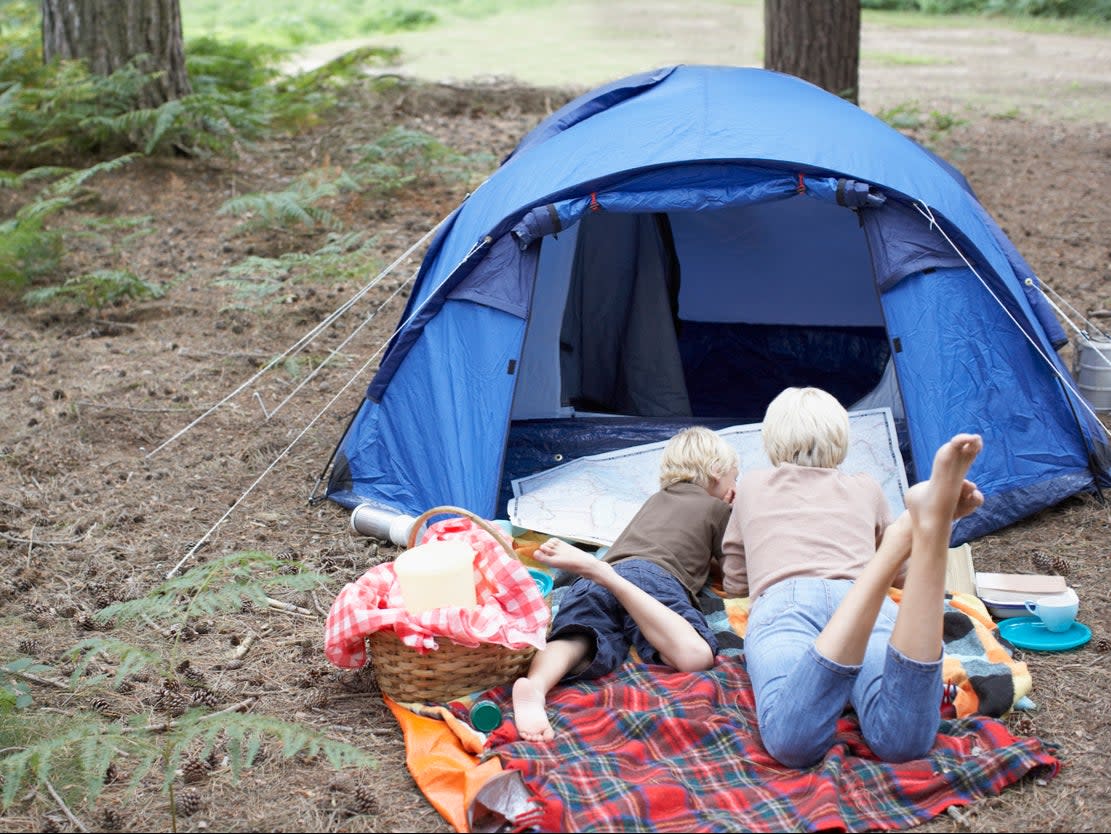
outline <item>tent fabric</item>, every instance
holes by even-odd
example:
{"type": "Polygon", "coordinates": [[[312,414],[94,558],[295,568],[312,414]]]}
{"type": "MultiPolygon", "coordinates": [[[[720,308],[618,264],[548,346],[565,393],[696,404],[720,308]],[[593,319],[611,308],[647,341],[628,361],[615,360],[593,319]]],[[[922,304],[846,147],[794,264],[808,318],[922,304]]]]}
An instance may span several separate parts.
{"type": "Polygon", "coordinates": [[[447,503],[489,518],[500,516],[510,470],[507,449],[521,421],[563,422],[562,461],[577,453],[576,415],[599,413],[629,421],[757,422],[775,389],[790,384],[846,385],[837,392],[847,406],[874,393],[892,398],[911,480],[927,478],[937,444],[958,431],[980,431],[986,443],[971,472],[985,493],[985,506],[958,525],[953,544],[993,531],[1074,494],[1111,484],[1111,460],[1106,431],[1077,391],[1056,349],[1066,341],[1031,269],[953,166],[865,111],[797,78],[750,67],[674,66],[615,81],[570,102],[529,133],[491,176],[444,222],[422,263],[404,314],[357,413],[337,446],[327,497],[347,508],[367,500],[411,515],[447,503]],[[725,356],[754,341],[785,347],[755,361],[695,364],[694,356],[725,356]]]}

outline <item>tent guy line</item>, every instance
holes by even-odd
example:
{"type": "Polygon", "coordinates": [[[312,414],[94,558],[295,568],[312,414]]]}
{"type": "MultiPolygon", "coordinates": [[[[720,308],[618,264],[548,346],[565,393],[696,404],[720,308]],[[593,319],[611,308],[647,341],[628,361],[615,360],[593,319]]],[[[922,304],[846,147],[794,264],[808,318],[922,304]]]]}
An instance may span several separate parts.
{"type": "MultiPolygon", "coordinates": [[[[355,370],[345,383],[325,405],[275,457],[223,514],[186,553],[164,577],[168,579],[176,575],[183,565],[196,553],[277,465],[340,398],[352,384],[370,368],[395,336],[403,330],[422,310],[419,304],[379,345],[363,364],[355,370]]],[[[449,214],[431,228],[402,255],[350,299],[286,351],[187,426],[147,455],[148,457],[181,436],[207,416],[247,388],[279,360],[311,342],[326,325],[337,319],[351,308],[355,302],[375,286],[417,249],[449,219],[449,214]]],[[[419,273],[419,268],[404,281],[400,283],[385,301],[345,340],[344,345],[406,287],[414,282],[419,273]]],[[[276,412],[290,398],[287,397],[270,415],[276,412]]],[[[468,253],[467,258],[480,246],[481,242],[468,253]]],[[[265,408],[259,396],[258,402],[266,414],[265,408]]]]}
{"type": "MultiPolygon", "coordinates": [[[[227,509],[224,513],[175,565],[165,576],[166,580],[172,578],[181,568],[212,536],[215,532],[278,464],[339,399],[368,369],[375,361],[388,343],[398,331],[395,331],[381,343],[373,353],[360,367],[356,369],[344,384],[320,410],[275,457],[269,464],[227,509]]],[[[399,293],[401,289],[413,281],[416,276],[415,272],[410,278],[400,284],[386,301],[380,306],[379,310],[399,293]]],[[[359,326],[360,330],[378,311],[377,311],[359,326]]],[[[242,390],[243,386],[236,390],[242,390]]]]}
{"type": "MultiPolygon", "coordinates": [[[[928,220],[930,227],[937,230],[960,258],[1030,345],[1051,371],[1072,393],[1083,408],[1093,417],[1097,424],[1103,426],[1095,411],[1082,395],[1070,378],[1058,369],[1035,341],[1024,330],[1019,323],[965,255],[935,219],[928,208],[919,203],[914,203],[916,210],[928,220]]],[[[1076,326],[1042,290],[1042,296],[1075,331],[1081,332],[1076,326]]],[[[1029,286],[1038,286],[1030,279],[1026,279],[1029,286]]]]}
{"type": "MultiPolygon", "coordinates": [[[[272,359],[250,377],[223,398],[149,452],[145,453],[144,458],[150,458],[185,434],[209,416],[256,382],[280,362],[308,346],[324,330],[345,313],[398,266],[406,260],[447,221],[450,214],[430,229],[418,240],[367,284],[289,347],[282,353],[272,359]]],[[[273,414],[284,405],[284,399],[282,404],[268,414],[273,414]]],[[[398,289],[413,280],[412,276],[408,281],[402,283],[398,289]]]]}

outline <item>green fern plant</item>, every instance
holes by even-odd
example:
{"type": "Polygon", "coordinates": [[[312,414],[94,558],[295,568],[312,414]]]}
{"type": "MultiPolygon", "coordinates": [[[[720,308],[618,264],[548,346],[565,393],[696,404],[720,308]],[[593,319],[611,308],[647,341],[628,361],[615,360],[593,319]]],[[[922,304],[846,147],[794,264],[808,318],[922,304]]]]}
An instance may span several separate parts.
{"type": "Polygon", "coordinates": [[[314,286],[330,283],[339,283],[353,278],[361,281],[368,272],[376,272],[379,267],[375,239],[362,232],[330,232],[324,245],[311,253],[289,252],[274,258],[251,256],[231,266],[226,277],[218,280],[217,284],[232,287],[241,300],[264,299],[288,288],[291,283],[305,283],[314,286]]]}
{"type": "Polygon", "coordinates": [[[98,311],[105,307],[117,304],[127,299],[158,298],[163,295],[162,289],[140,278],[128,270],[107,269],[79,275],[68,278],[62,284],[38,288],[23,294],[23,301],[31,307],[59,303],[72,302],[81,310],[94,309],[98,311]]]}
{"type": "Polygon", "coordinates": [[[28,681],[30,676],[51,672],[51,668],[29,657],[22,657],[0,665],[0,714],[30,706],[33,699],[28,681]]]}
{"type": "MultiPolygon", "coordinates": [[[[77,714],[43,732],[40,722],[14,710],[0,711],[0,737],[7,745],[0,767],[3,783],[0,806],[9,808],[24,786],[48,784],[52,773],[60,768],[79,775],[65,782],[79,786],[81,799],[91,804],[102,791],[111,764],[124,757],[131,775],[129,789],[134,790],[153,773],[161,773],[161,790],[173,796],[175,774],[186,755],[206,756],[221,741],[225,746],[234,779],[238,779],[243,768],[250,766],[265,739],[276,741],[286,759],[300,753],[323,756],[334,768],[373,767],[377,761],[364,751],[298,723],[248,712],[252,698],[218,711],[196,705],[170,721],[157,722],[144,714],[110,720],[92,711],[77,714]]],[[[220,557],[167,580],[143,597],[114,604],[98,611],[95,619],[120,625],[139,620],[178,627],[173,651],[138,646],[113,636],[98,634],[73,646],[66,655],[76,663],[69,683],[74,692],[95,691],[107,682],[104,674],[85,677],[93,658],[116,660],[114,685],[140,670],[150,669],[170,681],[181,667],[176,652],[186,625],[197,617],[242,609],[248,601],[265,607],[275,592],[312,590],[324,584],[326,577],[310,572],[278,572],[290,563],[259,552],[239,552],[220,557]]],[[[16,673],[30,670],[17,661],[0,668],[0,693],[20,693],[16,673]]]]}
{"type": "Polygon", "coordinates": [[[110,721],[88,712],[62,732],[7,753],[0,765],[3,782],[2,807],[9,808],[25,784],[47,784],[55,768],[63,767],[80,772],[81,798],[92,804],[103,789],[111,763],[125,757],[131,772],[130,789],[135,790],[151,773],[161,771],[163,792],[171,792],[175,773],[184,757],[200,747],[204,758],[221,739],[226,746],[233,777],[238,779],[243,769],[251,765],[265,738],[277,740],[286,759],[299,753],[324,756],[334,768],[373,767],[377,760],[355,746],[330,738],[306,726],[262,715],[227,710],[215,712],[196,706],[169,723],[152,723],[144,716],[110,721]]]}
{"type": "Polygon", "coordinates": [[[383,196],[394,193],[413,184],[431,181],[462,182],[467,183],[486,173],[493,164],[493,156],[485,153],[468,155],[459,153],[425,132],[396,126],[385,132],[373,142],[362,147],[360,158],[353,167],[353,174],[364,188],[383,196]]]}
{"type": "Polygon", "coordinates": [[[49,166],[37,167],[18,175],[9,173],[0,179],[0,186],[15,189],[43,180],[55,180],[41,189],[35,197],[16,212],[15,216],[0,222],[0,288],[22,289],[37,278],[52,272],[57,268],[64,253],[63,232],[47,227],[47,220],[53,215],[83,198],[89,193],[85,184],[98,175],[114,171],[131,162],[135,155],[126,155],[78,170],[49,166]]]}
{"type": "Polygon", "coordinates": [[[339,226],[339,222],[331,212],[319,204],[357,187],[356,183],[346,172],[316,169],[297,179],[285,190],[274,192],[256,192],[242,195],[228,200],[218,209],[218,213],[242,218],[238,231],[261,229],[286,230],[298,226],[314,229],[321,226],[332,228],[339,226]]]}
{"type": "Polygon", "coordinates": [[[304,592],[318,588],[327,580],[325,576],[307,571],[292,573],[279,572],[289,563],[260,552],[246,551],[231,554],[212,560],[166,580],[146,596],[113,604],[97,612],[97,620],[124,623],[144,618],[186,625],[190,618],[221,612],[241,610],[245,603],[265,607],[272,593],[284,591],[304,592]]]}

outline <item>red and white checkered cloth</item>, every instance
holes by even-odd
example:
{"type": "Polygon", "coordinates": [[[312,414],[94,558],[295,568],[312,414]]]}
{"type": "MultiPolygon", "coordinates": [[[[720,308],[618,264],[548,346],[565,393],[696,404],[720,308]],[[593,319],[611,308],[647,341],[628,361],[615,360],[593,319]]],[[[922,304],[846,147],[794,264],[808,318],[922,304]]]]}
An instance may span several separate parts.
{"type": "Polygon", "coordinates": [[[510,556],[491,534],[467,519],[456,517],[431,525],[421,540],[422,544],[434,540],[463,539],[476,551],[475,568],[477,608],[443,607],[412,615],[404,608],[393,562],[379,564],[342,589],[331,606],[325,628],[325,655],[333,665],[343,668],[360,668],[367,662],[365,638],[375,632],[391,627],[405,645],[423,654],[437,649],[437,637],[445,637],[462,646],[474,647],[484,643],[495,643],[515,650],[530,645],[543,650],[551,612],[536,583],[523,564],[510,556]]]}

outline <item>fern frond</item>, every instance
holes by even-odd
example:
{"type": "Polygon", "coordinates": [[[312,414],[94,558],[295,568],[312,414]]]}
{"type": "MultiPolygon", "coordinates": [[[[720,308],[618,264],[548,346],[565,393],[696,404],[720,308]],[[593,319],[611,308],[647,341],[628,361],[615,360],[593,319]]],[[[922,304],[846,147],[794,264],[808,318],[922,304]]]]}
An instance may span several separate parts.
{"type": "Polygon", "coordinates": [[[16,214],[17,220],[36,224],[41,227],[42,222],[45,218],[66,207],[72,202],[72,198],[64,195],[55,197],[35,200],[22,207],[16,214]]]}
{"type": "MultiPolygon", "coordinates": [[[[228,740],[229,762],[235,772],[251,762],[263,739],[269,737],[279,742],[283,758],[289,758],[302,751],[312,754],[324,754],[337,769],[349,767],[374,767],[378,761],[367,752],[353,745],[333,739],[305,725],[253,713],[226,713],[220,715],[220,722],[228,740]]],[[[186,747],[202,734],[194,731],[195,727],[205,724],[203,715],[190,710],[175,729],[175,744],[186,747]]]]}
{"type": "Polygon", "coordinates": [[[294,225],[334,227],[339,225],[331,212],[317,205],[322,201],[336,196],[343,191],[352,190],[358,186],[357,181],[344,171],[316,170],[293,182],[287,189],[277,192],[257,192],[238,196],[226,201],[217,212],[245,218],[243,228],[287,228],[294,225]]]}
{"type": "Polygon", "coordinates": [[[144,151],[147,155],[152,154],[171,127],[176,126],[184,111],[184,106],[179,100],[173,100],[165,103],[156,110],[156,118],[150,134],[147,139],[144,151]]]}
{"type": "Polygon", "coordinates": [[[37,166],[21,173],[6,171],[0,172],[0,186],[18,189],[32,182],[63,176],[72,172],[72,168],[60,166],[37,166]]]}
{"type": "Polygon", "coordinates": [[[21,710],[31,705],[33,701],[29,685],[21,675],[39,675],[51,672],[51,667],[41,663],[30,657],[21,657],[3,664],[0,668],[0,713],[10,712],[12,709],[21,710]]]}
{"type": "MultiPolygon", "coordinates": [[[[0,771],[4,778],[2,804],[4,808],[10,807],[24,783],[34,782],[41,785],[48,781],[55,766],[75,767],[80,771],[89,802],[95,799],[103,786],[108,763],[124,750],[132,750],[149,746],[154,737],[133,736],[125,733],[124,728],[119,722],[106,722],[90,714],[84,714],[80,721],[74,721],[69,729],[9,754],[0,762],[0,771]]],[[[159,753],[155,750],[151,766],[158,761],[159,753]]]]}
{"type": "Polygon", "coordinates": [[[136,153],[130,153],[113,158],[73,172],[60,180],[52,186],[51,191],[55,194],[67,194],[79,188],[92,178],[103,173],[112,173],[129,164],[140,156],[136,153]]]}
{"type": "Polygon", "coordinates": [[[94,308],[99,309],[127,298],[133,299],[162,297],[163,292],[160,287],[146,282],[127,270],[100,270],[72,277],[61,284],[36,289],[24,294],[23,299],[27,305],[37,305],[60,301],[74,301],[83,309],[94,308]]]}
{"type": "Polygon", "coordinates": [[[270,555],[255,550],[228,554],[192,568],[167,580],[144,597],[117,603],[100,610],[96,616],[101,620],[114,619],[120,622],[128,622],[144,616],[159,620],[173,619],[183,622],[199,613],[208,614],[240,610],[245,598],[264,605],[267,596],[281,590],[304,591],[325,585],[328,577],[310,572],[286,575],[278,572],[284,563],[270,555]]]}
{"type": "Polygon", "coordinates": [[[117,745],[110,743],[102,743],[102,739],[94,736],[90,736],[80,740],[79,745],[81,762],[85,777],[85,796],[95,798],[103,786],[109,767],[117,753],[117,745]]]}
{"type": "Polygon", "coordinates": [[[66,651],[66,656],[76,662],[71,678],[73,684],[77,683],[96,654],[104,654],[117,659],[119,663],[114,682],[120,683],[130,674],[144,668],[152,668],[164,670],[168,662],[161,652],[147,651],[135,645],[113,637],[95,636],[83,640],[66,651]]]}

